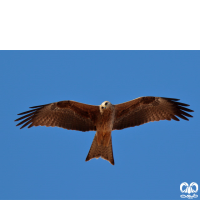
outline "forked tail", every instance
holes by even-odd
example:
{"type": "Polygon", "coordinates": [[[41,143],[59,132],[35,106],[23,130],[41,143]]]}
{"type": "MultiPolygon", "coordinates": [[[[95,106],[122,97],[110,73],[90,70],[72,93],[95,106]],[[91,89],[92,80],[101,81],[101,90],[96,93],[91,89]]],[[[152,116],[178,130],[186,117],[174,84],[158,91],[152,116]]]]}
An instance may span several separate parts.
{"type": "Polygon", "coordinates": [[[103,143],[103,141],[99,146],[97,143],[97,138],[96,133],[92,143],[91,147],[88,154],[86,158],[86,161],[88,161],[94,158],[98,158],[100,157],[108,161],[113,165],[114,165],[113,151],[112,148],[112,137],[110,140],[108,147],[104,146],[103,143]]]}

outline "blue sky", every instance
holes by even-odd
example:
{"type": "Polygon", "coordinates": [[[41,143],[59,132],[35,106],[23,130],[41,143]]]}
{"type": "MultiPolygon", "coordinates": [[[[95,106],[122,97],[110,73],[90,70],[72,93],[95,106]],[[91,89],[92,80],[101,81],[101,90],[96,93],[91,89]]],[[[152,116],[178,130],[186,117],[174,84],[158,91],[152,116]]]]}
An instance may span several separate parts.
{"type": "Polygon", "coordinates": [[[0,168],[0,199],[157,199],[180,199],[180,183],[185,182],[197,182],[200,186],[200,150],[199,117],[200,109],[198,99],[199,99],[200,51],[195,51],[0,51],[1,76],[1,101],[0,168]],[[93,159],[88,162],[84,162],[93,140],[95,132],[84,132],[72,131],[60,128],[34,127],[30,129],[19,129],[14,121],[18,113],[28,110],[30,106],[35,106],[65,100],[73,100],[84,103],[98,105],[107,100],[115,105],[141,96],[155,96],[179,98],[181,102],[190,104],[189,108],[195,111],[189,121],[164,121],[149,123],[136,127],[112,132],[114,158],[116,162],[114,166],[102,159],[93,159]]]}

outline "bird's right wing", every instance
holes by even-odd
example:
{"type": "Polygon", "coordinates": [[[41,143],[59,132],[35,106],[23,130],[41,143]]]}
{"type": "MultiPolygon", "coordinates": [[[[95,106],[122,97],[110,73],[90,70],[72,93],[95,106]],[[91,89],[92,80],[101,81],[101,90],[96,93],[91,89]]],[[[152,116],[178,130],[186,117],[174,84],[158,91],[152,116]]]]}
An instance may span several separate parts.
{"type": "Polygon", "coordinates": [[[16,121],[22,120],[21,122],[16,125],[18,126],[23,124],[22,129],[26,126],[29,128],[33,126],[47,126],[56,127],[54,126],[61,127],[66,129],[84,131],[96,130],[96,126],[95,124],[97,115],[100,113],[99,108],[99,106],[90,105],[77,102],[73,101],[62,101],[58,102],[44,105],[29,107],[33,109],[19,114],[17,115],[23,115],[23,116],[15,120],[16,121]]]}
{"type": "Polygon", "coordinates": [[[113,130],[118,130],[130,127],[138,126],[140,125],[151,121],[168,120],[175,119],[173,120],[179,121],[179,119],[175,116],[177,116],[185,120],[189,120],[188,119],[187,117],[191,117],[193,116],[187,113],[188,112],[192,112],[194,111],[187,108],[185,107],[190,105],[178,102],[177,102],[179,99],[166,98],[162,97],[154,97],[148,96],[146,97],[140,97],[136,99],[120,104],[115,105],[115,119],[113,127],[113,130]]]}

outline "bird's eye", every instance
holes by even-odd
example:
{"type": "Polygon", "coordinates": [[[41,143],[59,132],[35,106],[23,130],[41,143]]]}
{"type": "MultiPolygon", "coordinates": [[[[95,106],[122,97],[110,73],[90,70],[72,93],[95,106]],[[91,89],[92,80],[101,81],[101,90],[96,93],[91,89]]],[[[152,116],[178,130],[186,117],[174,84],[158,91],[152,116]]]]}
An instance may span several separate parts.
{"type": "Polygon", "coordinates": [[[106,101],[105,105],[109,104],[107,103],[106,101]]]}
{"type": "Polygon", "coordinates": [[[103,105],[102,108],[103,109],[104,109],[103,105]]]}

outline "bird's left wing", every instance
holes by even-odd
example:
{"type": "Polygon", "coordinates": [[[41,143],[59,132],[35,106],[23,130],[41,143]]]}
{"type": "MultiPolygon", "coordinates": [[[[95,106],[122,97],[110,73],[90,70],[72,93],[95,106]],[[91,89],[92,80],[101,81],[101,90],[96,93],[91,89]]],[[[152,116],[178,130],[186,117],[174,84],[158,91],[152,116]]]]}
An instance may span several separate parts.
{"type": "Polygon", "coordinates": [[[180,120],[176,117],[177,116],[185,120],[189,120],[188,119],[187,117],[192,117],[191,115],[186,112],[192,112],[194,111],[187,108],[185,107],[190,105],[178,102],[177,102],[179,99],[166,98],[162,97],[154,97],[148,96],[146,97],[140,97],[136,99],[120,104],[115,105],[115,119],[113,127],[113,130],[118,130],[130,127],[138,126],[145,123],[152,121],[166,120],[170,120],[172,119],[178,121],[180,120]]]}
{"type": "Polygon", "coordinates": [[[99,106],[90,105],[77,102],[73,101],[59,101],[61,102],[57,102],[49,104],[31,107],[29,107],[33,109],[19,114],[17,115],[23,115],[23,116],[15,120],[16,121],[22,120],[21,122],[17,124],[17,126],[22,125],[21,129],[22,127],[23,129],[26,125],[29,128],[33,126],[45,126],[49,127],[50,126],[55,127],[55,126],[64,128],[72,130],[87,131],[94,130],[95,132],[96,128],[95,124],[96,118],[100,111],[99,110],[99,106]]]}

